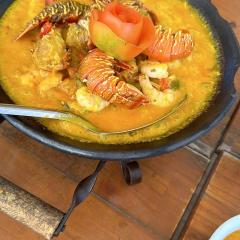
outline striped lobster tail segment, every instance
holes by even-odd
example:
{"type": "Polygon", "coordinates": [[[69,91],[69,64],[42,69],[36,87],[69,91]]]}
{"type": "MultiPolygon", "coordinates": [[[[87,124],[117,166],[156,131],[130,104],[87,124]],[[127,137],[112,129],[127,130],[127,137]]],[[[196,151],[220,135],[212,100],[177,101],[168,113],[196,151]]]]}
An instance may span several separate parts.
{"type": "Polygon", "coordinates": [[[64,23],[72,19],[78,19],[87,15],[91,8],[87,5],[85,5],[75,1],[67,1],[65,2],[58,2],[48,6],[43,9],[32,21],[28,23],[24,30],[20,33],[16,39],[17,40],[21,38],[23,36],[28,32],[34,29],[42,24],[47,21],[51,22],[52,23],[64,23]]]}

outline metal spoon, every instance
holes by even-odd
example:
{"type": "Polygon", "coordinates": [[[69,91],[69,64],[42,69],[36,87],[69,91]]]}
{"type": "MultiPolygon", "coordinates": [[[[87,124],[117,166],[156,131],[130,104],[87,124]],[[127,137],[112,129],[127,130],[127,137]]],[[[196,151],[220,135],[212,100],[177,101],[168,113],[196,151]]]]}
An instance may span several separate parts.
{"type": "Polygon", "coordinates": [[[116,135],[128,133],[128,134],[137,131],[141,130],[154,125],[162,121],[174,113],[181,108],[187,99],[187,95],[185,95],[185,97],[169,112],[163,116],[151,123],[144,125],[140,127],[131,129],[129,130],[114,132],[106,132],[102,131],[95,126],[87,120],[82,117],[68,112],[64,112],[52,110],[48,110],[36,108],[33,108],[22,106],[11,104],[0,104],[0,114],[7,115],[24,116],[40,118],[45,118],[61,120],[67,121],[73,123],[78,124],[85,129],[91,132],[96,134],[107,135],[116,135]]]}
{"type": "Polygon", "coordinates": [[[28,107],[12,104],[0,104],[0,114],[7,115],[24,116],[40,118],[44,118],[62,120],[74,123],[80,124],[81,126],[87,130],[94,132],[99,132],[99,129],[97,128],[92,124],[90,122],[79,116],[68,112],[57,111],[53,110],[49,110],[37,108],[28,107]]]}

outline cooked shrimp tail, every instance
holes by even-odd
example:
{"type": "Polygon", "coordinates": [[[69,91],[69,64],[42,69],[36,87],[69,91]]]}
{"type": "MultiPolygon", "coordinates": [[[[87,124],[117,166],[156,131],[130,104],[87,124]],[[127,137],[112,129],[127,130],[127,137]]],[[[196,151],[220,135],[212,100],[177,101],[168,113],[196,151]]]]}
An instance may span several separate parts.
{"type": "Polygon", "coordinates": [[[108,106],[109,104],[110,103],[106,101],[100,97],[96,95],[89,92],[87,88],[88,87],[83,86],[79,88],[76,93],[76,99],[78,103],[85,111],[94,112],[98,112],[102,110],[108,106]]]}
{"type": "Polygon", "coordinates": [[[151,104],[156,105],[160,107],[168,107],[173,105],[174,104],[185,95],[185,91],[178,89],[179,90],[168,89],[164,91],[160,91],[155,88],[147,75],[141,74],[139,77],[139,81],[143,92],[148,98],[151,104]]]}

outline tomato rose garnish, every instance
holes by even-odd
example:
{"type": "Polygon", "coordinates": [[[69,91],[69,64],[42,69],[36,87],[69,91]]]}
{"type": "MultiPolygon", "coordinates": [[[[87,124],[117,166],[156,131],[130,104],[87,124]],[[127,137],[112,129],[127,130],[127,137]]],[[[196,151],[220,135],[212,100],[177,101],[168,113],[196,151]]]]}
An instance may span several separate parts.
{"type": "Polygon", "coordinates": [[[103,11],[93,10],[90,20],[90,34],[92,42],[100,49],[106,53],[120,60],[129,61],[141,53],[151,45],[154,39],[155,33],[154,26],[151,19],[147,16],[143,16],[136,11],[130,8],[124,6],[116,2],[112,2],[103,11]]]}

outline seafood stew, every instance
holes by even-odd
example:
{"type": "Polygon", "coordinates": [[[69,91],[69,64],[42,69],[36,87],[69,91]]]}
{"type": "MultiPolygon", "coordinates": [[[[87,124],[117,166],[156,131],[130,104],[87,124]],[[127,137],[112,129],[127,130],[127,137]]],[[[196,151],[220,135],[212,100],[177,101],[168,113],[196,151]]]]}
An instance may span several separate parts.
{"type": "Polygon", "coordinates": [[[180,0],[155,2],[151,0],[146,1],[142,4],[132,1],[123,1],[114,4],[104,1],[96,1],[89,13],[90,5],[69,1],[54,3],[46,7],[44,1],[32,1],[16,0],[1,21],[0,33],[1,51],[0,68],[1,82],[5,90],[14,101],[19,104],[38,107],[71,111],[80,115],[104,131],[113,132],[137,128],[162,118],[167,115],[167,118],[148,128],[126,134],[105,136],[90,133],[78,126],[64,121],[40,120],[44,125],[54,132],[82,141],[117,144],[147,141],[164,137],[184,127],[201,113],[208,105],[215,92],[220,74],[217,47],[207,26],[197,13],[185,2],[180,0]],[[134,9],[135,19],[126,19],[140,25],[144,25],[147,33],[146,37],[141,27],[136,26],[134,36],[129,37],[116,35],[118,30],[116,26],[111,26],[112,30],[107,26],[108,18],[116,13],[123,18],[128,18],[124,14],[134,9]],[[35,20],[36,26],[33,25],[23,32],[26,23],[31,21],[44,8],[49,10],[42,11],[42,19],[47,14],[56,14],[39,24],[39,15],[35,20]],[[181,103],[186,98],[183,105],[170,115],[168,114],[181,103]],[[22,15],[21,11],[28,6],[28,12],[22,15]],[[64,15],[63,13],[68,7],[71,11],[64,15]],[[57,9],[57,14],[51,9],[57,9]],[[108,36],[104,40],[101,36],[108,36]],[[59,6],[63,9],[61,13],[59,6]]]}

